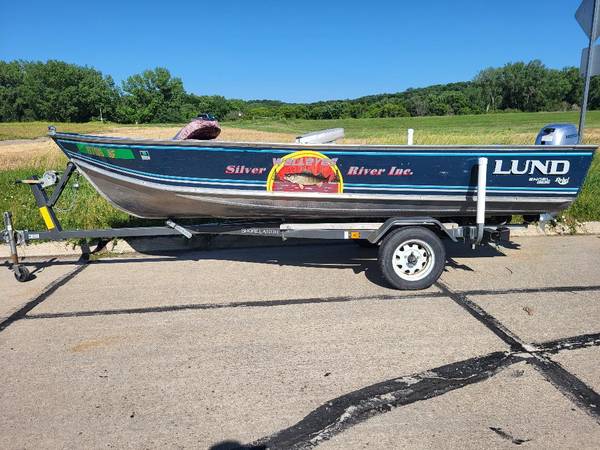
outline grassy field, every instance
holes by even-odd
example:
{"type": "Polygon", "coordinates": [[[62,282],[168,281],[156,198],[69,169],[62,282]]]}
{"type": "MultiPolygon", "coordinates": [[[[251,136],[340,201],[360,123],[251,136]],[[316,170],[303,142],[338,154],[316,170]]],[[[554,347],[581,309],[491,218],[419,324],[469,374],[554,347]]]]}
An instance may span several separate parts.
{"type": "MultiPolygon", "coordinates": [[[[326,128],[341,127],[345,129],[347,140],[352,142],[367,143],[406,144],[406,129],[411,128],[415,129],[414,144],[532,144],[538,131],[546,124],[563,122],[578,123],[579,114],[575,112],[553,112],[551,113],[508,113],[481,115],[447,116],[368,119],[314,120],[257,120],[233,122],[227,122],[227,126],[272,132],[298,134],[326,128]]],[[[585,142],[600,143],[600,111],[590,111],[587,116],[586,126],[590,132],[586,137],[585,142]]]]}
{"type": "MultiPolygon", "coordinates": [[[[292,120],[286,121],[243,121],[226,123],[221,138],[225,140],[269,141],[292,142],[295,135],[324,128],[342,127],[346,129],[346,143],[406,143],[406,128],[415,128],[415,144],[532,144],[536,134],[543,125],[554,122],[577,122],[577,113],[510,113],[479,116],[434,117],[381,119],[351,119],[327,121],[292,120]]],[[[49,140],[37,140],[28,142],[0,142],[0,211],[13,211],[17,228],[43,229],[43,224],[28,187],[14,184],[14,180],[28,177],[33,174],[40,174],[47,169],[61,170],[67,160],[49,140]]],[[[82,177],[76,194],[70,186],[56,208],[64,228],[81,228],[112,227],[151,223],[132,218],[115,209],[99,196],[82,177]]],[[[55,124],[59,130],[88,133],[99,133],[152,138],[170,138],[180,126],[175,124],[132,126],[96,123],[79,124],[55,124]]],[[[567,219],[580,221],[600,220],[600,154],[597,154],[581,194],[576,202],[566,213],[567,219]]],[[[0,139],[30,139],[45,136],[48,124],[38,122],[28,123],[0,123],[0,139]]],[[[586,142],[600,144],[600,111],[593,111],[588,116],[586,132],[586,142]]]]}
{"type": "MultiPolygon", "coordinates": [[[[55,209],[64,229],[78,228],[116,227],[134,223],[134,219],[110,206],[105,200],[101,198],[89,183],[82,177],[78,180],[71,180],[55,209]],[[80,186],[77,191],[72,188],[76,181],[80,186]]],[[[19,229],[41,230],[45,228],[29,187],[15,184],[15,180],[28,178],[34,173],[41,173],[33,168],[23,168],[0,172],[0,211],[8,210],[13,213],[15,224],[19,229]]]]}
{"type": "Polygon", "coordinates": [[[8,123],[0,123],[0,141],[18,139],[33,139],[46,136],[48,132],[48,126],[52,125],[56,127],[58,131],[63,131],[86,134],[93,133],[105,133],[120,129],[144,127],[171,127],[176,125],[167,124],[137,125],[124,125],[107,122],[69,123],[29,122],[10,122],[8,123]]]}
{"type": "MultiPolygon", "coordinates": [[[[550,113],[505,113],[481,115],[414,117],[367,119],[313,120],[247,120],[225,123],[226,128],[233,128],[296,135],[320,129],[339,127],[345,128],[347,141],[357,143],[373,143],[402,144],[406,143],[406,129],[411,128],[415,129],[415,144],[530,144],[541,127],[550,123],[565,122],[578,123],[578,112],[552,112],[550,113]]],[[[106,122],[90,122],[88,123],[52,123],[60,131],[83,133],[104,133],[129,129],[176,128],[183,124],[159,124],[123,125],[106,122]]],[[[0,123],[0,141],[12,139],[31,139],[46,136],[49,123],[42,122],[0,123]]],[[[587,116],[586,126],[590,133],[585,139],[590,142],[600,143],[600,111],[590,111],[587,116]]]]}

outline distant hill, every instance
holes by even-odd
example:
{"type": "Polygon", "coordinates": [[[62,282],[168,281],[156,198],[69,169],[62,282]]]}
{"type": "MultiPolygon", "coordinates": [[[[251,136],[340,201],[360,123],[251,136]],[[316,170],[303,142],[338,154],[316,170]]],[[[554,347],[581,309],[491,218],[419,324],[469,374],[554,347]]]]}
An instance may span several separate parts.
{"type": "MultiPolygon", "coordinates": [[[[566,111],[578,109],[584,85],[576,67],[569,67],[559,70],[547,68],[539,61],[510,63],[498,68],[483,69],[473,80],[406,90],[401,92],[365,96],[355,99],[322,101],[311,103],[288,103],[269,99],[251,100],[227,99],[221,96],[200,96],[186,92],[182,79],[172,76],[166,68],[157,68],[133,75],[117,86],[112,78],[93,68],[52,60],[47,62],[13,61],[0,61],[0,121],[23,121],[40,120],[70,122],[84,122],[102,117],[115,122],[138,123],[184,122],[200,113],[210,113],[222,120],[269,118],[286,119],[330,119],[460,115],[504,111],[566,111]]],[[[600,108],[600,79],[594,77],[591,85],[589,105],[592,110],[600,108]]]]}

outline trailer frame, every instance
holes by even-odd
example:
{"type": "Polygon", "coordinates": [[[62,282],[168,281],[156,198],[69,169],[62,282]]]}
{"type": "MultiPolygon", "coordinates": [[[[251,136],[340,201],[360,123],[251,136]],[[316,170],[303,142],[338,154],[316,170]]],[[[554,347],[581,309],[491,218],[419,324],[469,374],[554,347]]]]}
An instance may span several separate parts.
{"type": "Polygon", "coordinates": [[[60,198],[77,167],[69,161],[64,172],[59,175],[55,172],[46,172],[42,178],[33,175],[30,179],[16,181],[30,187],[36,203],[47,229],[42,231],[15,230],[11,212],[3,212],[4,229],[0,235],[1,239],[8,244],[10,250],[9,265],[18,281],[25,282],[31,278],[29,271],[20,261],[17,247],[35,241],[57,241],[73,239],[105,239],[147,237],[183,236],[188,239],[196,235],[234,235],[241,236],[274,237],[283,239],[363,240],[375,245],[379,245],[394,232],[411,227],[423,227],[433,231],[439,236],[456,242],[460,240],[470,243],[473,248],[484,243],[506,241],[511,237],[509,227],[499,226],[485,226],[485,212],[486,181],[487,158],[479,158],[478,165],[477,209],[477,225],[459,225],[455,223],[444,223],[432,217],[392,217],[383,222],[307,223],[288,223],[277,221],[233,221],[185,225],[180,224],[171,219],[166,220],[164,226],[151,226],[81,230],[64,230],[53,208],[60,198]],[[46,189],[56,184],[50,196],[46,189]]]}

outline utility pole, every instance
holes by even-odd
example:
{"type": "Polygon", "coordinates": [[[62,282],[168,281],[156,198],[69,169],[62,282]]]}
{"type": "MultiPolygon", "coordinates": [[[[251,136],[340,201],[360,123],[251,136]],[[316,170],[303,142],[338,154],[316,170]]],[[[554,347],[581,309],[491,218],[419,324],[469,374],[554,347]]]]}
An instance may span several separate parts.
{"type": "Polygon", "coordinates": [[[579,142],[583,144],[584,131],[591,77],[596,73],[592,73],[594,66],[594,43],[598,36],[598,25],[600,10],[600,0],[584,0],[581,5],[576,14],[576,18],[584,30],[588,34],[589,40],[587,56],[585,63],[585,78],[583,95],[579,123],[579,142]],[[589,14],[591,8],[591,23],[588,22],[589,14]],[[582,14],[578,16],[581,10],[582,14]]]}

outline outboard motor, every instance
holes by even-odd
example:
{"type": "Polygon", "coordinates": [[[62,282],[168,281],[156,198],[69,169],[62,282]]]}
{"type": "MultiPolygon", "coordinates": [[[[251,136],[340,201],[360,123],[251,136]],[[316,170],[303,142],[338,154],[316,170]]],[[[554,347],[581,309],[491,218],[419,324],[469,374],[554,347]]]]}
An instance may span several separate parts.
{"type": "Polygon", "coordinates": [[[579,135],[576,126],[572,124],[550,124],[543,127],[537,136],[535,143],[537,145],[575,145],[579,143],[579,135]]]}

